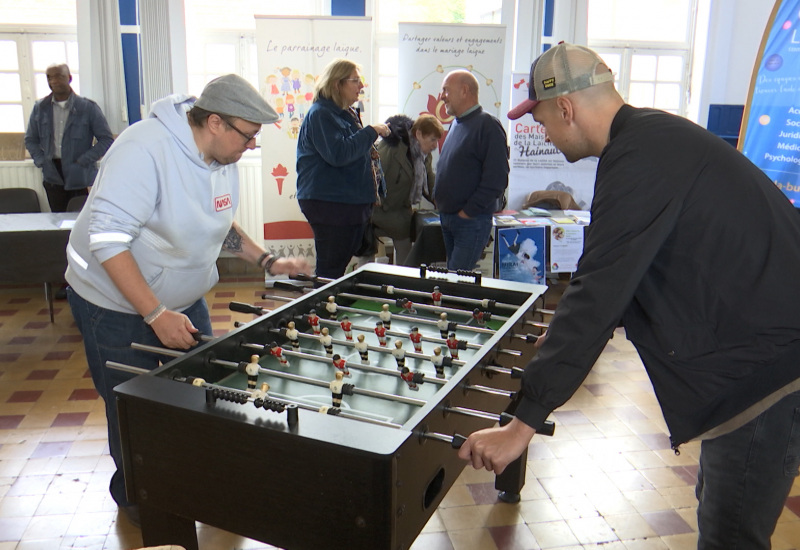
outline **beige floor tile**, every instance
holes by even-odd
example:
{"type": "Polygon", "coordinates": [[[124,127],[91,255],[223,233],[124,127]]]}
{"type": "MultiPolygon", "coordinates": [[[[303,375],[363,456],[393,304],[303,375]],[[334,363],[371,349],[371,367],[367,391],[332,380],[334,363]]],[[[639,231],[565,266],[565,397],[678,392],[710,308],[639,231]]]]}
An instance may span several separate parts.
{"type": "Polygon", "coordinates": [[[585,517],[583,518],[567,519],[567,523],[573,533],[580,543],[585,545],[594,544],[603,544],[618,540],[617,536],[603,517],[585,517]]]}
{"type": "Polygon", "coordinates": [[[657,535],[643,517],[637,513],[632,514],[612,515],[605,515],[604,518],[614,531],[619,539],[625,541],[633,539],[643,539],[649,537],[655,537],[657,535]]]}
{"type": "Polygon", "coordinates": [[[491,535],[487,529],[471,529],[467,530],[448,533],[453,546],[454,550],[498,550],[491,535]]]}
{"type": "Polygon", "coordinates": [[[622,492],[625,496],[639,513],[645,513],[670,509],[669,503],[656,490],[646,490],[644,491],[638,491],[622,492]]]}
{"type": "Polygon", "coordinates": [[[578,540],[568,525],[564,520],[557,521],[531,524],[528,526],[542,549],[558,548],[566,546],[579,544],[578,540]]]}

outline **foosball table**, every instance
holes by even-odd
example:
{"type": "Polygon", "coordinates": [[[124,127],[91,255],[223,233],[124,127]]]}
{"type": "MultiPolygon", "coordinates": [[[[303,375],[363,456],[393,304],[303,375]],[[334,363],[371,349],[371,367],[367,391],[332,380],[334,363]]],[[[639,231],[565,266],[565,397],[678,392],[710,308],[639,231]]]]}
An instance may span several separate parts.
{"type": "MultiPolygon", "coordinates": [[[[409,549],[465,466],[455,450],[469,433],[511,419],[523,369],[535,352],[533,344],[546,316],[542,295],[547,287],[482,278],[479,274],[370,264],[346,276],[313,289],[271,311],[242,326],[116,388],[128,498],[139,505],[144,545],[180,544],[189,550],[197,548],[195,520],[286,549],[409,549]]],[[[525,455],[495,481],[502,498],[513,502],[524,484],[525,455]]]]}

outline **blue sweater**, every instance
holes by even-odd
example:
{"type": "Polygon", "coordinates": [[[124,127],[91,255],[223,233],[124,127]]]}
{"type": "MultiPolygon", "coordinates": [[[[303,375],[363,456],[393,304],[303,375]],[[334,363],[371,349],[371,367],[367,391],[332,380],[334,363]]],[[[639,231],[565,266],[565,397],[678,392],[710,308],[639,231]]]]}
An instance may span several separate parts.
{"type": "Polygon", "coordinates": [[[479,108],[455,120],[451,125],[437,165],[434,198],[439,211],[446,214],[456,213],[463,209],[468,216],[472,217],[495,212],[508,184],[509,163],[506,133],[498,119],[479,108]]]}
{"type": "Polygon", "coordinates": [[[360,128],[348,111],[341,108],[328,99],[319,98],[310,108],[303,121],[298,138],[297,153],[297,199],[302,200],[307,199],[354,204],[371,204],[375,202],[375,191],[370,154],[373,142],[378,138],[377,132],[371,127],[360,128]]]}

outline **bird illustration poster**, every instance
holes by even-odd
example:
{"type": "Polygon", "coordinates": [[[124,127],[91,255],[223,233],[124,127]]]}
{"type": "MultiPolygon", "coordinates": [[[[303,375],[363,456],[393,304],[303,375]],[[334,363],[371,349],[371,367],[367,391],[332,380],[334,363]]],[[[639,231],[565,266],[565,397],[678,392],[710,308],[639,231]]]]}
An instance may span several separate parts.
{"type": "Polygon", "coordinates": [[[543,284],[545,280],[545,271],[546,267],[545,250],[546,227],[525,226],[525,227],[504,228],[498,229],[497,245],[498,257],[498,278],[505,280],[537,284],[543,284]]]}

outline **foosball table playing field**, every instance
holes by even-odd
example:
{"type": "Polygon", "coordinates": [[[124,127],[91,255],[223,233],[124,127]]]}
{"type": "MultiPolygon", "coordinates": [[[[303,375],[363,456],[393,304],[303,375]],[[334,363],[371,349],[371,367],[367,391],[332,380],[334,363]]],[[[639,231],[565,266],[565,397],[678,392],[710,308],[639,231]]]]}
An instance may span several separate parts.
{"type": "MultiPolygon", "coordinates": [[[[269,312],[232,303],[232,309],[264,314],[224,336],[202,344],[153,371],[116,387],[128,496],[140,509],[144,545],[177,544],[197,550],[195,520],[286,549],[409,549],[465,466],[455,450],[471,432],[511,420],[523,369],[535,352],[534,343],[544,324],[544,286],[482,278],[479,274],[372,264],[308,292],[269,312]]],[[[495,480],[502,499],[515,502],[524,483],[525,455],[495,480]]],[[[539,433],[553,432],[550,422],[539,433]]]]}

